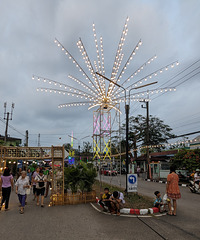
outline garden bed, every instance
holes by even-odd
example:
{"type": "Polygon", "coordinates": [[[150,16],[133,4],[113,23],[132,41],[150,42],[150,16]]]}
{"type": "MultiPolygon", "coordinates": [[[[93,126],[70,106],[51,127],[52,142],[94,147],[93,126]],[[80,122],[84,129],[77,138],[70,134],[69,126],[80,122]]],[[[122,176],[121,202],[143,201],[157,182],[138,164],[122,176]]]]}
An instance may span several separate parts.
{"type": "MultiPolygon", "coordinates": [[[[119,191],[123,193],[125,197],[125,208],[143,209],[145,209],[152,208],[153,206],[153,198],[152,198],[138,194],[134,193],[129,193],[127,197],[126,194],[124,192],[124,189],[116,186],[111,185],[107,183],[103,183],[102,181],[101,192],[103,192],[104,187],[108,187],[111,193],[112,193],[115,191],[119,191]]],[[[97,197],[100,197],[100,182],[97,180],[96,179],[94,186],[93,184],[93,189],[96,191],[97,197]]]]}

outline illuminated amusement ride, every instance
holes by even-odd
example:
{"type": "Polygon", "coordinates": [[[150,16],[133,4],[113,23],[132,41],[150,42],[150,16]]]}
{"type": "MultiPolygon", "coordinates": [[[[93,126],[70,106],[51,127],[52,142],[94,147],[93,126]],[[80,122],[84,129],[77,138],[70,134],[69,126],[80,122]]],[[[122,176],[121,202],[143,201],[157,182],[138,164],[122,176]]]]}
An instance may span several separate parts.
{"type": "Polygon", "coordinates": [[[62,44],[58,39],[55,39],[55,43],[61,50],[73,63],[82,75],[81,79],[72,75],[68,75],[68,79],[67,83],[57,81],[44,77],[33,75],[33,79],[47,83],[52,86],[49,88],[38,88],[37,91],[55,93],[74,97],[77,101],[69,102],[61,104],[57,107],[61,108],[88,105],[88,110],[96,108],[93,113],[93,135],[94,159],[105,160],[111,160],[111,130],[112,126],[111,121],[111,110],[114,110],[116,114],[120,115],[120,103],[126,104],[131,101],[150,101],[150,95],[157,93],[162,93],[175,90],[175,88],[160,88],[143,91],[128,95],[133,88],[137,89],[142,87],[142,85],[163,72],[179,64],[178,61],[173,62],[154,71],[145,76],[141,77],[141,73],[146,66],[152,63],[157,58],[156,54],[149,58],[140,66],[128,76],[125,77],[126,69],[130,67],[131,63],[142,44],[142,40],[139,40],[127,58],[123,52],[123,49],[128,31],[128,26],[129,18],[127,18],[124,25],[117,49],[110,77],[108,80],[105,76],[103,39],[102,37],[98,38],[96,32],[95,24],[93,24],[93,33],[96,50],[96,59],[92,61],[89,56],[85,46],[81,38],[78,39],[77,46],[83,59],[85,66],[84,68],[62,44]],[[69,86],[69,81],[76,83],[69,86]],[[125,93],[127,97],[125,99],[125,93]]]}

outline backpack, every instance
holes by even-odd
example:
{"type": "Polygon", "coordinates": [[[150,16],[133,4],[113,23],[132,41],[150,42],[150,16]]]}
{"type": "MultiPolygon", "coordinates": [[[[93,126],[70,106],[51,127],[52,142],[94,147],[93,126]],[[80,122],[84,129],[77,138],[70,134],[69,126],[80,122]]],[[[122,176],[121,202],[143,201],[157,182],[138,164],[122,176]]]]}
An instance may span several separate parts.
{"type": "MultiPolygon", "coordinates": [[[[38,182],[40,188],[43,188],[44,186],[44,182],[38,182]]],[[[43,175],[41,179],[40,175],[36,176],[41,180],[39,181],[44,181],[44,177],[43,175]]]]}

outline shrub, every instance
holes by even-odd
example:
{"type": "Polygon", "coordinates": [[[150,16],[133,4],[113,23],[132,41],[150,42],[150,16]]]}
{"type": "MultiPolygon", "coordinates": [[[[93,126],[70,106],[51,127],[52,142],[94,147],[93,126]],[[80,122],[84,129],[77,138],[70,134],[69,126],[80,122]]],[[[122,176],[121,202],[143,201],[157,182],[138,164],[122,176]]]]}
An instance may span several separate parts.
{"type": "Polygon", "coordinates": [[[70,168],[65,168],[64,177],[65,187],[65,191],[70,188],[72,192],[72,193],[76,193],[78,189],[78,185],[80,178],[80,170],[78,168],[72,167],[70,168]]]}
{"type": "Polygon", "coordinates": [[[65,168],[64,177],[65,188],[65,192],[67,192],[67,189],[71,189],[72,193],[76,193],[78,189],[79,188],[82,192],[86,191],[88,192],[92,191],[92,187],[95,181],[96,175],[97,177],[96,169],[91,165],[85,163],[81,163],[79,166],[75,167],[65,168]]]}

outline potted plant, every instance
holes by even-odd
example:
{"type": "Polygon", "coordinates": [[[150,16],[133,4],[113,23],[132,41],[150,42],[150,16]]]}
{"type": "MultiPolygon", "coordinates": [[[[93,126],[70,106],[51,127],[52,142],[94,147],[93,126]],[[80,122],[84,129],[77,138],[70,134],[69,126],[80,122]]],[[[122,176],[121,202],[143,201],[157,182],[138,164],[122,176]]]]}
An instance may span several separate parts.
{"type": "Polygon", "coordinates": [[[80,170],[78,168],[73,167],[69,168],[66,168],[65,171],[65,189],[69,189],[70,187],[72,194],[70,195],[69,193],[67,197],[69,198],[69,203],[72,204],[77,203],[75,202],[79,201],[79,195],[77,195],[78,186],[80,178],[80,170]]]}

